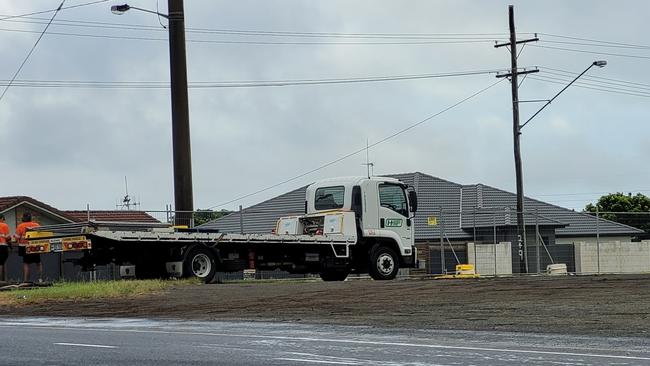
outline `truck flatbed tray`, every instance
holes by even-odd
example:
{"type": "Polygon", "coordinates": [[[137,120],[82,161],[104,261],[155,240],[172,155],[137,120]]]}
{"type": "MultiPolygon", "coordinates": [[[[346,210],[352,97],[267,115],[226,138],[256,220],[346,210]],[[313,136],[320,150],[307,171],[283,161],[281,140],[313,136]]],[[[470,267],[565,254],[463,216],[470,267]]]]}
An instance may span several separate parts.
{"type": "Polygon", "coordinates": [[[217,233],[189,232],[138,231],[97,230],[86,235],[119,241],[140,242],[191,242],[214,243],[246,243],[253,244],[257,243],[262,244],[266,243],[283,244],[356,244],[356,237],[340,235],[287,235],[265,234],[239,234],[217,233]]]}

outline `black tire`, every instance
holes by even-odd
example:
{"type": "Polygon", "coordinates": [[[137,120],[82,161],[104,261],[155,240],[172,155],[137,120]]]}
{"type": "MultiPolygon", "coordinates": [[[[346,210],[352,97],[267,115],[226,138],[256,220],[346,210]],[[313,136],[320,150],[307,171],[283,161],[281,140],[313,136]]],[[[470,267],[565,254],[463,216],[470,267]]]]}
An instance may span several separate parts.
{"type": "Polygon", "coordinates": [[[338,281],[344,281],[347,277],[349,273],[349,271],[345,270],[326,270],[319,273],[319,274],[322,280],[327,282],[338,281]]]}
{"type": "Polygon", "coordinates": [[[190,251],[185,258],[183,266],[183,271],[185,276],[194,277],[201,279],[206,283],[213,281],[217,268],[214,251],[204,246],[198,246],[190,250],[190,251]]]}
{"type": "Polygon", "coordinates": [[[399,269],[399,258],[394,250],[387,246],[383,245],[377,245],[370,251],[369,274],[374,280],[392,280],[397,276],[399,269]]]}

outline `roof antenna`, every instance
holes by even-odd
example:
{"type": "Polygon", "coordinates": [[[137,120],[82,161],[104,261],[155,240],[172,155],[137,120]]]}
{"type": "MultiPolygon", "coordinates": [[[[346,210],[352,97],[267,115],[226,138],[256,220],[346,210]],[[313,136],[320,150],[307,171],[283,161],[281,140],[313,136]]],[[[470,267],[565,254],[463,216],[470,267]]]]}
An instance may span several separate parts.
{"type": "Polygon", "coordinates": [[[136,208],[141,204],[137,201],[131,202],[133,198],[129,195],[128,190],[128,183],[126,175],[125,177],[125,195],[122,200],[122,204],[116,204],[116,209],[130,210],[132,206],[136,208]]]}
{"type": "Polygon", "coordinates": [[[374,163],[370,162],[369,159],[369,141],[367,138],[366,145],[366,163],[360,164],[362,165],[366,165],[367,169],[367,176],[369,180],[374,174],[374,163]]]}

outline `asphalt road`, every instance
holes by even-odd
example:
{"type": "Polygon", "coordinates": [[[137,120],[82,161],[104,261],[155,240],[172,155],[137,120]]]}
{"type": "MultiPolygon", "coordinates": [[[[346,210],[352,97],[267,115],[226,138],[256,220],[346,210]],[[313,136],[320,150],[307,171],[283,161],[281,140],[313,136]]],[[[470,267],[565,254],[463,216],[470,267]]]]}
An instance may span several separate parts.
{"type": "Polygon", "coordinates": [[[10,318],[9,318],[4,317],[0,319],[0,364],[5,365],[177,365],[181,364],[210,365],[425,365],[650,365],[650,338],[622,338],[495,332],[386,330],[372,327],[331,326],[284,323],[174,321],[154,321],[139,319],[10,318]]]}

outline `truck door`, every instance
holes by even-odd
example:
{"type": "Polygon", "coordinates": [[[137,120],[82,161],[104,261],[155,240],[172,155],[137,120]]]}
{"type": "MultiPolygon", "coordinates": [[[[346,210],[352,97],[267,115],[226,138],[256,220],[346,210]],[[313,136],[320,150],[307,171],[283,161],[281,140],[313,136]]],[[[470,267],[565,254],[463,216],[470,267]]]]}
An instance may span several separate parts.
{"type": "Polygon", "coordinates": [[[411,220],[409,220],[409,209],[406,196],[404,189],[401,185],[389,183],[380,183],[378,187],[379,201],[379,226],[381,229],[393,231],[401,238],[401,243],[397,243],[401,246],[402,254],[406,248],[410,250],[413,243],[413,232],[411,220]]]}

